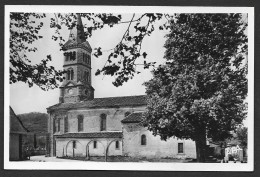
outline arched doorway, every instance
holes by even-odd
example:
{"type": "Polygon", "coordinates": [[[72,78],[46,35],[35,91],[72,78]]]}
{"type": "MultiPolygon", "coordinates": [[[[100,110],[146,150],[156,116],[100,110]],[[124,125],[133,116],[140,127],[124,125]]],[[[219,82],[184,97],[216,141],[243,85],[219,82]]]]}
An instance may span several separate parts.
{"type": "MultiPolygon", "coordinates": [[[[107,159],[110,154],[109,155],[109,150],[112,144],[116,145],[115,146],[115,150],[119,150],[117,151],[122,152],[122,145],[121,147],[122,143],[121,139],[115,139],[111,141],[108,143],[108,144],[106,148],[105,155],[105,161],[107,161],[107,159]]],[[[117,153],[114,151],[113,150],[114,154],[112,155],[123,155],[121,153],[117,153]]]]}
{"type": "Polygon", "coordinates": [[[91,156],[105,156],[105,147],[103,143],[99,140],[94,139],[90,141],[89,141],[87,145],[86,146],[86,155],[87,159],[90,159],[91,156]]]}
{"type": "Polygon", "coordinates": [[[72,140],[68,142],[66,146],[66,150],[65,155],[69,157],[83,157],[85,155],[84,146],[77,140],[72,140]]]}

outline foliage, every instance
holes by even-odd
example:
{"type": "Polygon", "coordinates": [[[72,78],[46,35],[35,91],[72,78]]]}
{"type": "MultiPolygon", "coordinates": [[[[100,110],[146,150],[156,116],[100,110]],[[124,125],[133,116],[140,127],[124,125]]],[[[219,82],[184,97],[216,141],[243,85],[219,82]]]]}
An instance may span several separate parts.
{"type": "Polygon", "coordinates": [[[47,126],[48,118],[48,114],[44,113],[32,112],[31,113],[27,113],[18,115],[18,116],[21,120],[22,121],[24,126],[31,132],[36,133],[47,133],[47,126]]]}
{"type": "MultiPolygon", "coordinates": [[[[155,28],[155,22],[160,20],[164,17],[166,20],[165,24],[158,27],[161,30],[166,29],[170,26],[166,23],[171,16],[164,14],[152,14],[146,13],[137,18],[133,15],[131,21],[121,21],[121,15],[107,14],[81,13],[80,15],[82,19],[87,19],[87,24],[84,24],[84,37],[91,37],[95,30],[102,29],[106,26],[113,27],[113,26],[127,23],[129,24],[120,42],[110,50],[110,54],[104,66],[96,71],[96,76],[102,73],[105,75],[115,76],[115,81],[112,83],[116,86],[119,86],[133,77],[135,73],[139,74],[140,72],[136,70],[136,59],[141,57],[147,59],[147,52],[141,52],[142,42],[145,37],[151,35],[155,28]]],[[[42,29],[43,25],[42,19],[47,17],[45,14],[28,13],[10,13],[10,20],[10,84],[20,81],[27,83],[30,88],[34,84],[38,85],[41,89],[46,90],[58,87],[58,81],[62,82],[64,78],[62,76],[65,71],[58,71],[52,66],[48,66],[49,61],[51,61],[51,56],[49,55],[38,64],[32,64],[30,59],[26,56],[30,52],[37,52],[37,48],[33,46],[34,42],[44,37],[39,35],[39,31],[42,29]]],[[[62,51],[65,42],[66,42],[63,36],[61,36],[61,30],[69,30],[76,27],[77,18],[77,14],[73,13],[62,14],[60,13],[55,14],[50,18],[50,22],[49,26],[55,30],[52,39],[58,42],[62,51]]],[[[96,47],[94,52],[94,56],[99,57],[104,54],[101,47],[96,47]]],[[[155,64],[154,62],[148,62],[144,60],[143,66],[146,69],[155,64]]]]}
{"type": "Polygon", "coordinates": [[[236,131],[236,135],[238,136],[236,136],[240,143],[240,145],[243,149],[246,148],[247,148],[248,135],[248,131],[247,127],[245,127],[239,126],[236,131]]]}
{"type": "Polygon", "coordinates": [[[205,153],[206,136],[214,141],[223,140],[230,136],[229,132],[242,122],[246,115],[246,107],[244,100],[247,94],[247,61],[245,61],[245,57],[247,50],[247,36],[244,34],[247,24],[243,22],[241,14],[176,14],[175,18],[172,22],[171,27],[171,31],[167,36],[167,40],[165,44],[166,50],[165,54],[166,64],[160,66],[153,71],[154,78],[145,83],[148,99],[148,103],[145,121],[145,125],[152,131],[154,135],[160,135],[165,140],[173,136],[184,139],[193,139],[196,143],[198,160],[204,161],[205,153]]]}
{"type": "MultiPolygon", "coordinates": [[[[161,21],[164,16],[165,22],[163,25],[159,25],[157,28],[161,30],[169,29],[168,19],[172,18],[170,15],[156,13],[158,14],[149,13],[141,14],[140,17],[135,18],[137,14],[133,14],[133,15],[130,21],[121,21],[122,19],[121,15],[107,14],[81,13],[80,15],[82,19],[86,18],[89,23],[84,25],[84,37],[86,38],[91,37],[94,31],[100,29],[104,28],[106,26],[112,27],[116,25],[127,23],[128,26],[120,42],[116,46],[109,50],[110,53],[106,62],[104,66],[96,71],[95,75],[99,75],[102,73],[105,75],[115,76],[115,81],[112,83],[116,86],[121,86],[125,82],[132,78],[137,72],[137,74],[141,73],[135,69],[137,65],[136,60],[141,57],[144,59],[143,66],[146,69],[150,67],[150,66],[154,66],[155,62],[146,62],[147,54],[145,51],[141,51],[142,46],[142,42],[144,38],[151,35],[155,29],[155,22],[161,21]]],[[[77,15],[72,13],[73,14],[58,14],[54,16],[57,18],[52,18],[52,23],[50,26],[56,29],[56,33],[54,34],[53,39],[56,40],[60,39],[60,46],[63,47],[65,41],[60,34],[61,27],[64,26],[68,27],[70,29],[76,26],[77,15]]],[[[94,49],[94,56],[98,58],[103,55],[102,47],[98,47],[94,49]]]]}
{"type": "Polygon", "coordinates": [[[64,72],[60,71],[56,71],[53,66],[47,66],[47,62],[51,61],[51,57],[49,54],[46,59],[42,59],[40,63],[36,64],[31,64],[31,60],[27,56],[29,52],[36,52],[37,48],[33,46],[34,42],[42,38],[43,37],[38,34],[43,25],[43,22],[39,22],[41,19],[46,17],[45,14],[27,13],[10,13],[10,36],[9,41],[10,53],[10,85],[19,81],[27,83],[31,88],[35,84],[39,86],[41,89],[46,90],[58,87],[57,80],[61,82],[63,78],[62,75],[64,72]]]}
{"type": "Polygon", "coordinates": [[[34,112],[29,112],[31,113],[26,113],[17,115],[20,119],[25,127],[29,130],[30,133],[35,133],[33,134],[28,134],[25,140],[25,146],[29,147],[33,149],[36,144],[37,147],[44,148],[45,148],[46,144],[46,135],[48,132],[48,114],[44,113],[34,112]],[[34,134],[36,134],[36,137],[34,137],[34,134]]]}

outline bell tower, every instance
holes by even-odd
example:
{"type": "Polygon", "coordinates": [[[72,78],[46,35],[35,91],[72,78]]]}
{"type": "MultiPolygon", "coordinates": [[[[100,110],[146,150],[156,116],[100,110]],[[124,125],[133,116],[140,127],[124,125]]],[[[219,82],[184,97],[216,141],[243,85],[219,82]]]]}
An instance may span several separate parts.
{"type": "Polygon", "coordinates": [[[92,87],[91,72],[91,55],[92,49],[90,45],[86,39],[84,33],[84,29],[80,15],[81,14],[77,14],[77,20],[76,25],[72,28],[70,32],[68,41],[64,45],[64,63],[63,67],[66,72],[65,79],[62,84],[60,88],[60,95],[59,102],[62,103],[75,102],[79,102],[85,100],[90,100],[94,98],[94,88],[92,87]]]}

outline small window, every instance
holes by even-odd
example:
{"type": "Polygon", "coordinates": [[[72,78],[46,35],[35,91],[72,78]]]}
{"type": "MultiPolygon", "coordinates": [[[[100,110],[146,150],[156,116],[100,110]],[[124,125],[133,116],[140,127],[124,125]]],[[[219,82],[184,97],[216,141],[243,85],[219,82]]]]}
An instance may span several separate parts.
{"type": "Polygon", "coordinates": [[[57,131],[60,132],[60,125],[61,119],[58,119],[57,122],[58,126],[57,124],[57,131]]]}
{"type": "Polygon", "coordinates": [[[67,80],[73,80],[74,78],[74,72],[72,68],[71,68],[67,70],[67,80]]]}
{"type": "Polygon", "coordinates": [[[56,123],[57,121],[54,117],[53,122],[53,131],[55,134],[56,130],[56,123]]]}
{"type": "Polygon", "coordinates": [[[96,149],[97,147],[97,141],[94,141],[93,144],[93,148],[96,149]]]}
{"type": "Polygon", "coordinates": [[[90,79],[89,72],[85,71],[84,74],[84,79],[86,82],[90,82],[90,79]]]}
{"type": "Polygon", "coordinates": [[[75,51],[73,52],[66,52],[64,53],[65,59],[65,61],[69,61],[77,59],[76,58],[76,52],[75,51]]]}
{"type": "Polygon", "coordinates": [[[146,143],[146,137],[147,136],[143,135],[141,137],[141,145],[146,145],[147,141],[146,143]]]}
{"type": "Polygon", "coordinates": [[[102,131],[106,131],[106,114],[101,114],[100,119],[101,117],[100,126],[100,130],[102,131]]]}
{"type": "Polygon", "coordinates": [[[115,144],[115,148],[118,149],[119,149],[119,141],[116,141],[115,144]]]}
{"type": "Polygon", "coordinates": [[[70,60],[75,60],[76,58],[76,52],[74,51],[75,52],[70,52],[70,60]]]}
{"type": "Polygon", "coordinates": [[[184,153],[183,148],[183,143],[178,143],[178,153],[184,153]]]}
{"type": "Polygon", "coordinates": [[[83,117],[84,116],[80,115],[78,117],[78,132],[84,131],[83,130],[83,117]]]}
{"type": "Polygon", "coordinates": [[[74,78],[74,72],[71,68],[71,76],[70,80],[73,80],[74,78]]]}
{"type": "Polygon", "coordinates": [[[73,149],[76,149],[76,141],[73,141],[73,149]]]}
{"type": "Polygon", "coordinates": [[[84,64],[86,60],[85,57],[85,53],[82,53],[83,59],[84,64]]]}
{"type": "Polygon", "coordinates": [[[64,119],[64,131],[65,133],[68,132],[68,119],[67,115],[64,119]]]}
{"type": "Polygon", "coordinates": [[[86,81],[89,82],[90,81],[89,76],[89,72],[87,72],[86,77],[86,81]]]}
{"type": "Polygon", "coordinates": [[[67,80],[70,80],[70,70],[67,70],[67,80]]]}

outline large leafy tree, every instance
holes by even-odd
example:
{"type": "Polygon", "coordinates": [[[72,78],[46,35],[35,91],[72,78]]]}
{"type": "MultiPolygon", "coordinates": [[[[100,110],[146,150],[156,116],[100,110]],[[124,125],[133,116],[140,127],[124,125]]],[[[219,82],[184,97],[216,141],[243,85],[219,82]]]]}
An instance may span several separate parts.
{"type": "Polygon", "coordinates": [[[177,14],[171,24],[171,30],[167,37],[165,45],[166,50],[165,55],[166,63],[153,70],[153,78],[145,84],[148,97],[148,105],[144,122],[148,129],[152,131],[154,135],[160,135],[163,140],[173,137],[184,139],[191,139],[195,141],[196,145],[197,159],[201,162],[205,161],[206,151],[206,138],[212,138],[213,141],[223,140],[231,135],[229,132],[242,122],[246,115],[246,106],[244,100],[247,95],[247,63],[246,59],[247,49],[247,38],[245,31],[247,24],[243,18],[243,14],[177,14]]]}
{"type": "MultiPolygon", "coordinates": [[[[58,71],[53,66],[49,66],[50,61],[52,60],[51,55],[49,55],[39,63],[33,65],[32,59],[28,57],[28,53],[33,52],[37,52],[38,49],[34,46],[35,41],[39,40],[45,36],[40,36],[40,31],[44,25],[48,25],[56,31],[52,34],[52,39],[58,42],[62,51],[67,38],[61,35],[61,30],[69,30],[76,26],[78,17],[76,13],[60,14],[62,13],[48,14],[48,17],[44,14],[30,13],[10,13],[10,84],[15,83],[19,81],[28,83],[29,87],[33,86],[35,84],[44,90],[57,88],[60,80],[61,82],[64,78],[62,76],[65,71],[58,71]],[[44,24],[42,18],[50,18],[50,24],[44,24]]],[[[171,16],[164,14],[155,14],[151,13],[139,14],[133,14],[130,20],[126,21],[122,21],[122,16],[119,14],[107,14],[81,13],[80,15],[83,20],[88,22],[84,24],[84,36],[87,38],[92,36],[93,31],[104,28],[105,26],[114,27],[115,25],[128,24],[128,27],[118,44],[108,51],[110,53],[104,66],[96,71],[96,75],[102,74],[106,75],[115,76],[115,81],[112,83],[116,86],[120,86],[131,78],[137,73],[139,73],[136,68],[137,64],[136,59],[141,58],[146,59],[147,53],[141,50],[142,46],[142,42],[145,37],[151,35],[155,28],[162,30],[169,28],[168,20],[171,16]],[[162,20],[163,18],[165,22],[158,26],[154,23],[162,20]]],[[[94,50],[95,57],[100,57],[104,51],[100,47],[96,47],[94,50]]],[[[142,65],[145,68],[154,65],[154,62],[146,62],[145,59],[142,65]]]]}

